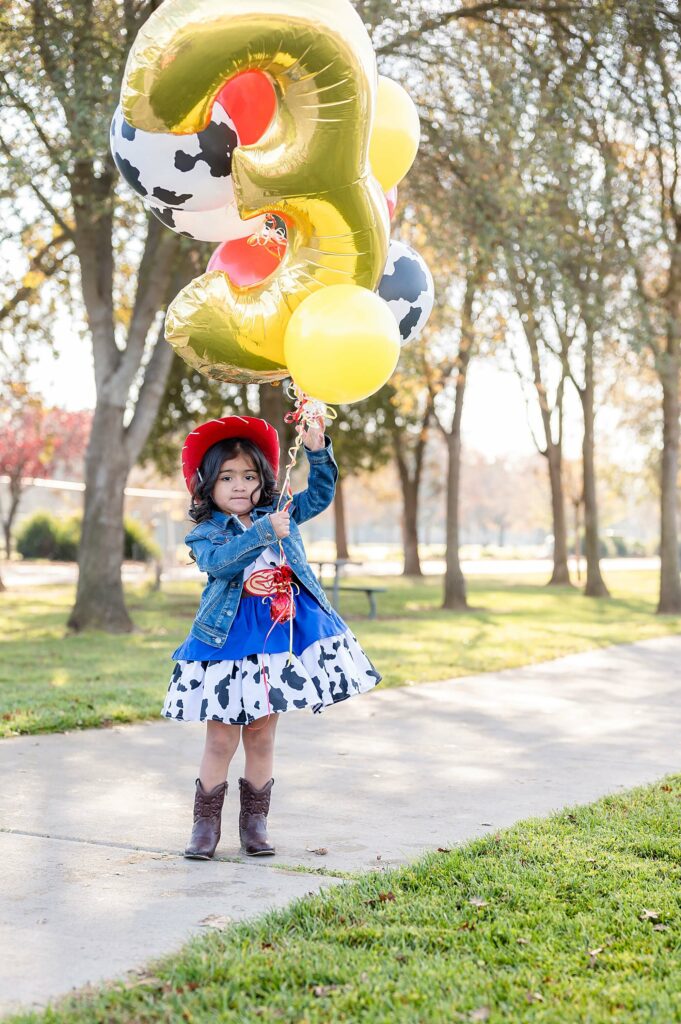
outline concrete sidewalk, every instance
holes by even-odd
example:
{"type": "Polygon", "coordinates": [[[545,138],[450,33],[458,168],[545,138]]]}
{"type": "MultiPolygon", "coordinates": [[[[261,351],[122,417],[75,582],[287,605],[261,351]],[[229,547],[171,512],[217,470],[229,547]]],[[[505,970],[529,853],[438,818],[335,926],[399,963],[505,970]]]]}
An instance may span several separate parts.
{"type": "Polygon", "coordinates": [[[0,840],[3,868],[0,955],[0,1012],[37,1007],[75,987],[115,977],[179,946],[189,937],[213,925],[249,916],[340,880],[332,872],[375,869],[408,861],[428,848],[451,845],[532,816],[645,782],[681,768],[681,636],[579,655],[524,669],[373,693],[328,710],[321,716],[290,713],[280,722],[270,822],[279,855],[259,862],[240,859],[236,831],[240,762],[232,766],[218,858],[212,862],[186,861],[180,855],[190,831],[193,787],[203,743],[204,726],[160,720],[137,725],[3,740],[0,744],[0,769],[6,784],[0,793],[0,840]],[[311,873],[324,866],[328,877],[311,873]]]}

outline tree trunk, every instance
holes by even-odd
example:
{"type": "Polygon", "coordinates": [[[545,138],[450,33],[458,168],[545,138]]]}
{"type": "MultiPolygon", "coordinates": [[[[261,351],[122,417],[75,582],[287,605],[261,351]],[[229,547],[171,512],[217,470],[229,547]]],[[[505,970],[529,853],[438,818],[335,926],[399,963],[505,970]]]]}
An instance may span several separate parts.
{"type": "Polygon", "coordinates": [[[339,476],[336,487],[334,502],[333,501],[336,554],[336,559],[350,559],[348,547],[345,508],[342,478],[339,476]]]}
{"type": "Polygon", "coordinates": [[[520,315],[532,365],[532,376],[542,423],[544,438],[543,446],[536,440],[538,450],[546,457],[549,470],[554,541],[553,572],[548,585],[569,585],[567,530],[562,475],[563,406],[567,352],[562,353],[563,372],[552,408],[549,402],[540,349],[541,331],[537,321],[536,310],[538,304],[535,289],[529,283],[525,272],[520,273],[513,255],[508,255],[506,264],[513,287],[516,306],[520,315]],[[558,420],[557,435],[552,428],[552,417],[557,413],[558,420]]]}
{"type": "Polygon", "coordinates": [[[98,628],[112,632],[132,631],[133,625],[125,606],[121,574],[124,546],[123,509],[125,485],[130,466],[123,424],[123,409],[107,403],[101,396],[96,407],[85,463],[85,502],[82,534],[79,552],[79,573],[76,601],[68,622],[71,629],[98,628]]]}
{"type": "Polygon", "coordinates": [[[468,609],[465,578],[461,569],[459,554],[459,529],[461,462],[461,428],[468,367],[474,350],[475,336],[472,316],[473,306],[477,286],[483,276],[483,269],[479,263],[467,274],[465,291],[461,311],[461,338],[454,367],[455,377],[454,408],[449,429],[445,428],[441,419],[436,416],[447,447],[446,506],[445,536],[446,543],[443,609],[459,611],[468,609]]]}
{"type": "Polygon", "coordinates": [[[581,551],[580,528],[580,514],[581,500],[573,500],[574,516],[574,554],[576,566],[576,574],[578,583],[581,582],[581,551]]]}
{"type": "Polygon", "coordinates": [[[286,399],[285,390],[287,382],[285,381],[277,385],[263,384],[259,390],[259,398],[260,416],[269,422],[278,431],[281,453],[281,466],[283,470],[287,462],[286,454],[291,441],[291,434],[284,420],[284,416],[292,408],[286,399]]]}
{"type": "Polygon", "coordinates": [[[391,425],[392,443],[402,494],[402,510],[401,527],[403,546],[403,576],[423,576],[418,547],[418,513],[420,489],[423,472],[423,466],[430,424],[433,413],[433,398],[429,395],[419,427],[417,439],[410,438],[408,432],[399,426],[393,411],[391,425]]]}
{"type": "Polygon", "coordinates": [[[554,541],[553,564],[553,571],[548,585],[570,585],[568,563],[567,525],[566,521],[565,502],[562,478],[562,454],[559,446],[549,443],[546,453],[548,464],[551,495],[552,520],[554,541]]]}
{"type": "Polygon", "coordinates": [[[416,454],[414,472],[410,473],[404,450],[404,440],[396,430],[393,430],[393,443],[402,496],[402,508],[401,527],[404,559],[403,576],[422,576],[418,547],[418,501],[423,455],[423,444],[420,440],[416,454]]]}
{"type": "Polygon", "coordinates": [[[593,383],[588,379],[589,375],[587,370],[587,380],[585,388],[579,391],[583,411],[584,429],[582,448],[583,470],[583,486],[586,574],[585,596],[594,597],[610,597],[609,592],[601,574],[595,466],[594,401],[593,383]]]}
{"type": "Polygon", "coordinates": [[[138,377],[147,339],[156,314],[194,273],[189,261],[179,256],[176,241],[163,238],[156,246],[157,230],[151,223],[138,278],[138,287],[126,348],[120,351],[107,321],[108,293],[104,293],[105,301],[100,303],[84,253],[79,250],[83,289],[93,341],[97,400],[85,462],[85,497],[82,534],[79,549],[79,572],[76,601],[67,624],[73,629],[98,628],[113,632],[130,631],[133,627],[125,605],[121,575],[124,546],[123,512],[125,487],[129,471],[138,458],[155,420],[164,391],[174,352],[164,340],[163,322],[159,327],[152,353],[146,364],[135,402],[133,418],[125,425],[126,412],[134,379],[138,377]],[[151,268],[152,252],[156,258],[151,268]]]}
{"type": "Polygon", "coordinates": [[[677,517],[677,503],[679,432],[679,360],[671,355],[664,355],[660,361],[664,363],[660,373],[663,395],[662,405],[663,413],[663,446],[661,459],[660,540],[660,553],[661,567],[659,600],[657,614],[681,614],[681,586],[679,560],[677,517]]]}
{"type": "Polygon", "coordinates": [[[9,485],[9,503],[7,515],[3,522],[4,543],[6,556],[8,562],[11,558],[12,536],[12,529],[21,498],[21,476],[17,479],[11,479],[9,485]]]}
{"type": "Polygon", "coordinates": [[[446,561],[443,608],[450,610],[468,610],[466,583],[461,568],[459,554],[459,516],[461,445],[460,435],[457,430],[446,437],[448,454],[446,492],[446,561]]]}
{"type": "Polygon", "coordinates": [[[403,511],[402,520],[402,528],[404,559],[403,575],[410,576],[423,576],[420,560],[418,546],[418,487],[416,482],[412,480],[402,480],[403,511]]]}

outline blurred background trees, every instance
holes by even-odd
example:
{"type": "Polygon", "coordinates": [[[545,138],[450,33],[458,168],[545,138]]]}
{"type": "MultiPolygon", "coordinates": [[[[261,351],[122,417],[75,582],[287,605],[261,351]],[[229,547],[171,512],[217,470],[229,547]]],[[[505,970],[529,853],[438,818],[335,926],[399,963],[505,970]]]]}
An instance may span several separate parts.
{"type": "MultiPolygon", "coordinates": [[[[366,403],[340,410],[331,430],[344,482],[360,479],[370,501],[372,476],[392,464],[399,484],[405,574],[420,574],[419,530],[425,493],[429,515],[445,522],[446,562],[442,604],[451,610],[466,608],[466,587],[459,556],[463,514],[485,522],[501,544],[526,490],[543,495],[553,539],[551,584],[572,583],[567,561],[573,533],[580,537],[587,563],[585,594],[607,595],[600,569],[603,512],[641,488],[658,502],[661,564],[659,612],[681,612],[678,523],[681,302],[681,189],[679,175],[681,13],[676,0],[640,0],[620,6],[600,0],[462,2],[359,0],[355,5],[371,32],[381,71],[402,82],[419,106],[423,136],[417,162],[401,187],[393,233],[422,252],[436,279],[437,307],[422,338],[405,349],[392,383],[366,403]],[[502,464],[465,451],[462,423],[470,374],[482,365],[504,366],[526,397],[529,423],[546,472],[542,485],[520,459],[502,464]],[[646,478],[626,475],[626,453],[605,451],[601,422],[615,410],[627,441],[646,453],[646,478]],[[580,465],[566,465],[565,411],[578,409],[580,465]]],[[[211,383],[178,361],[160,338],[164,305],[184,280],[202,269],[209,254],[148,221],[116,175],[108,150],[108,128],[129,43],[156,3],[124,0],[9,0],[0,35],[0,93],[6,115],[0,130],[2,242],[10,254],[0,270],[0,352],[10,366],[20,350],[53,344],[52,329],[60,319],[91,343],[97,394],[87,456],[79,589],[71,625],[130,628],[119,577],[123,550],[123,489],[131,468],[140,461],[168,474],[176,472],[178,443],[196,420],[243,410],[274,419],[287,446],[285,387],[239,388],[211,383]]],[[[335,507],[338,557],[349,553],[343,482],[335,507]]],[[[492,405],[485,414],[501,436],[506,428],[492,405]]]]}

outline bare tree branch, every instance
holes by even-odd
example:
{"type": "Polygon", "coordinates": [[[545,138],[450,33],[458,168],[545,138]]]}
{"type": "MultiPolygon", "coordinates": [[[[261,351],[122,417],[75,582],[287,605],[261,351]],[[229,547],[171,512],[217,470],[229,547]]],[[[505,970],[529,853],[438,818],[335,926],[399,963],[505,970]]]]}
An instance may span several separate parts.
{"type": "Polygon", "coordinates": [[[390,55],[403,46],[421,42],[424,36],[439,29],[445,28],[457,20],[472,19],[479,20],[492,13],[500,11],[546,14],[574,14],[576,3],[539,3],[534,4],[525,0],[486,0],[488,1],[466,6],[462,6],[422,20],[416,27],[394,37],[383,44],[375,47],[376,55],[383,56],[390,55]]]}

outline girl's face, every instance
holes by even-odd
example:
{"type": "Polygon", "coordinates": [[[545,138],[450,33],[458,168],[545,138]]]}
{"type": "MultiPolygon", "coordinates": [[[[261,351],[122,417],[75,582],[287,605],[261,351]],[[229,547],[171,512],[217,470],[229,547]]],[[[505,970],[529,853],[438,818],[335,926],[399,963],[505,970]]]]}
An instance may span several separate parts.
{"type": "Polygon", "coordinates": [[[215,504],[222,512],[239,516],[247,515],[255,506],[259,498],[261,490],[261,482],[252,460],[241,453],[223,462],[217,480],[212,493],[212,498],[215,504]]]}

